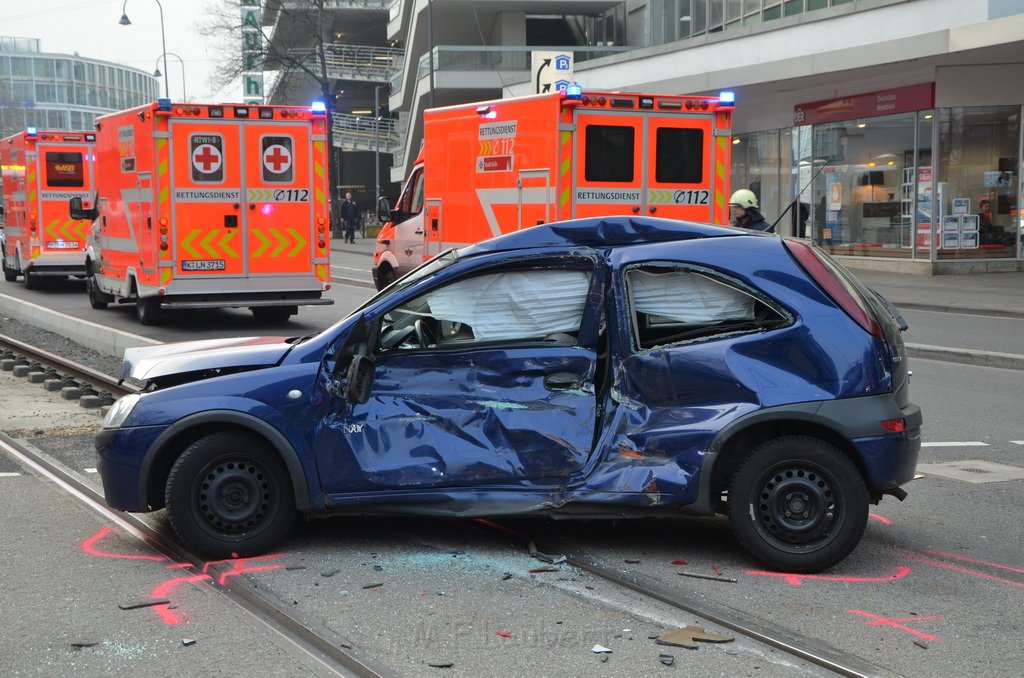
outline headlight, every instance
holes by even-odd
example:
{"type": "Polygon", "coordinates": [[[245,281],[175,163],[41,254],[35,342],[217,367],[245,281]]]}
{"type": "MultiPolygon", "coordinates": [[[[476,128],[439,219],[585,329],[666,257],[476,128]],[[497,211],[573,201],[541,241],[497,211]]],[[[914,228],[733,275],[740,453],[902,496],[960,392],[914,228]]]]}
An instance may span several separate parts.
{"type": "Polygon", "coordinates": [[[102,423],[102,427],[107,429],[120,427],[129,415],[140,398],[140,394],[128,394],[118,399],[109,409],[102,423]]]}

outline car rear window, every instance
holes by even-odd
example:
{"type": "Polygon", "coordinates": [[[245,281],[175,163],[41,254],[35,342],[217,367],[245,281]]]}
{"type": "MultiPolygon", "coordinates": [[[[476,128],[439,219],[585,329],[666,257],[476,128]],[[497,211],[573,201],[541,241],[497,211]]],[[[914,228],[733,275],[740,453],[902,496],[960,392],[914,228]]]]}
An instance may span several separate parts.
{"type": "Polygon", "coordinates": [[[625,273],[632,320],[635,347],[642,350],[658,346],[702,340],[739,333],[760,331],[788,324],[792,320],[786,314],[752,291],[744,288],[736,281],[727,280],[708,270],[682,267],[650,265],[631,269],[625,273]]]}

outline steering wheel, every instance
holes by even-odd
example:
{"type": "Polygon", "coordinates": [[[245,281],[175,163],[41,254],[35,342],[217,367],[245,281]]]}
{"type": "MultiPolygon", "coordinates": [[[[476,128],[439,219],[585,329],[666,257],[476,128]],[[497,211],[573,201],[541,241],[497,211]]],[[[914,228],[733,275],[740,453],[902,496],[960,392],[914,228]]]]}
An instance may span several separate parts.
{"type": "Polygon", "coordinates": [[[418,318],[414,324],[415,334],[418,342],[421,348],[427,348],[430,346],[435,344],[436,342],[433,332],[426,320],[422,318],[418,318]]]}

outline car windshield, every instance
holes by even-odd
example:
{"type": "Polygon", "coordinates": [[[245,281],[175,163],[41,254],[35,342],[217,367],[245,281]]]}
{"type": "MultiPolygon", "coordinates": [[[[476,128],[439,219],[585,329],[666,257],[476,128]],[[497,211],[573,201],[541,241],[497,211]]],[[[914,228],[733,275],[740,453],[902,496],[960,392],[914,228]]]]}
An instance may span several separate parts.
{"type": "Polygon", "coordinates": [[[356,313],[373,304],[379,299],[405,288],[444,269],[458,262],[459,258],[457,249],[451,248],[438,254],[414,269],[369,299],[352,313],[356,313]]]}

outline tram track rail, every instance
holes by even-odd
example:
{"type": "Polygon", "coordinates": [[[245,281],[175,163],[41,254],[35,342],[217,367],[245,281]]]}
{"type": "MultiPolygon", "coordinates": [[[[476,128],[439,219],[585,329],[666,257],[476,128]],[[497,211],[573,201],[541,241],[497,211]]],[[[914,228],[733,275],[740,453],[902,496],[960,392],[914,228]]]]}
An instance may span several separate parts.
{"type": "MultiPolygon", "coordinates": [[[[122,528],[127,533],[153,547],[176,562],[212,574],[207,583],[274,630],[297,650],[320,664],[326,672],[338,675],[381,676],[393,673],[372,659],[353,651],[351,644],[330,629],[292,609],[272,593],[244,577],[231,577],[228,585],[217,582],[229,580],[216,574],[229,572],[231,565],[206,562],[180,545],[172,536],[142,516],[118,512],[108,508],[100,491],[71,470],[33,449],[19,443],[0,432],[0,446],[15,458],[122,528]]],[[[816,639],[802,636],[737,610],[718,605],[636,572],[625,573],[606,564],[582,548],[551,545],[494,521],[478,519],[474,521],[481,529],[505,533],[526,545],[534,543],[542,551],[565,554],[565,563],[609,583],[687,613],[695,615],[722,628],[834,674],[854,678],[889,675],[888,671],[861,658],[828,645],[816,639]]],[[[139,391],[136,387],[106,374],[0,333],[0,352],[5,350],[108,391],[116,397],[139,391]]]]}
{"type": "MultiPolygon", "coordinates": [[[[395,675],[387,667],[353,649],[352,643],[314,619],[308,618],[245,576],[237,576],[234,570],[236,560],[208,562],[186,549],[156,523],[138,515],[116,511],[108,507],[100,490],[73,471],[35,448],[24,444],[0,431],[0,449],[15,461],[56,485],[61,490],[120,528],[128,535],[154,549],[177,565],[207,576],[196,584],[210,586],[271,631],[293,652],[320,667],[325,675],[372,677],[395,675]]],[[[140,390],[106,374],[8,336],[0,334],[0,352],[9,351],[28,360],[108,391],[116,397],[140,390]]]]}

